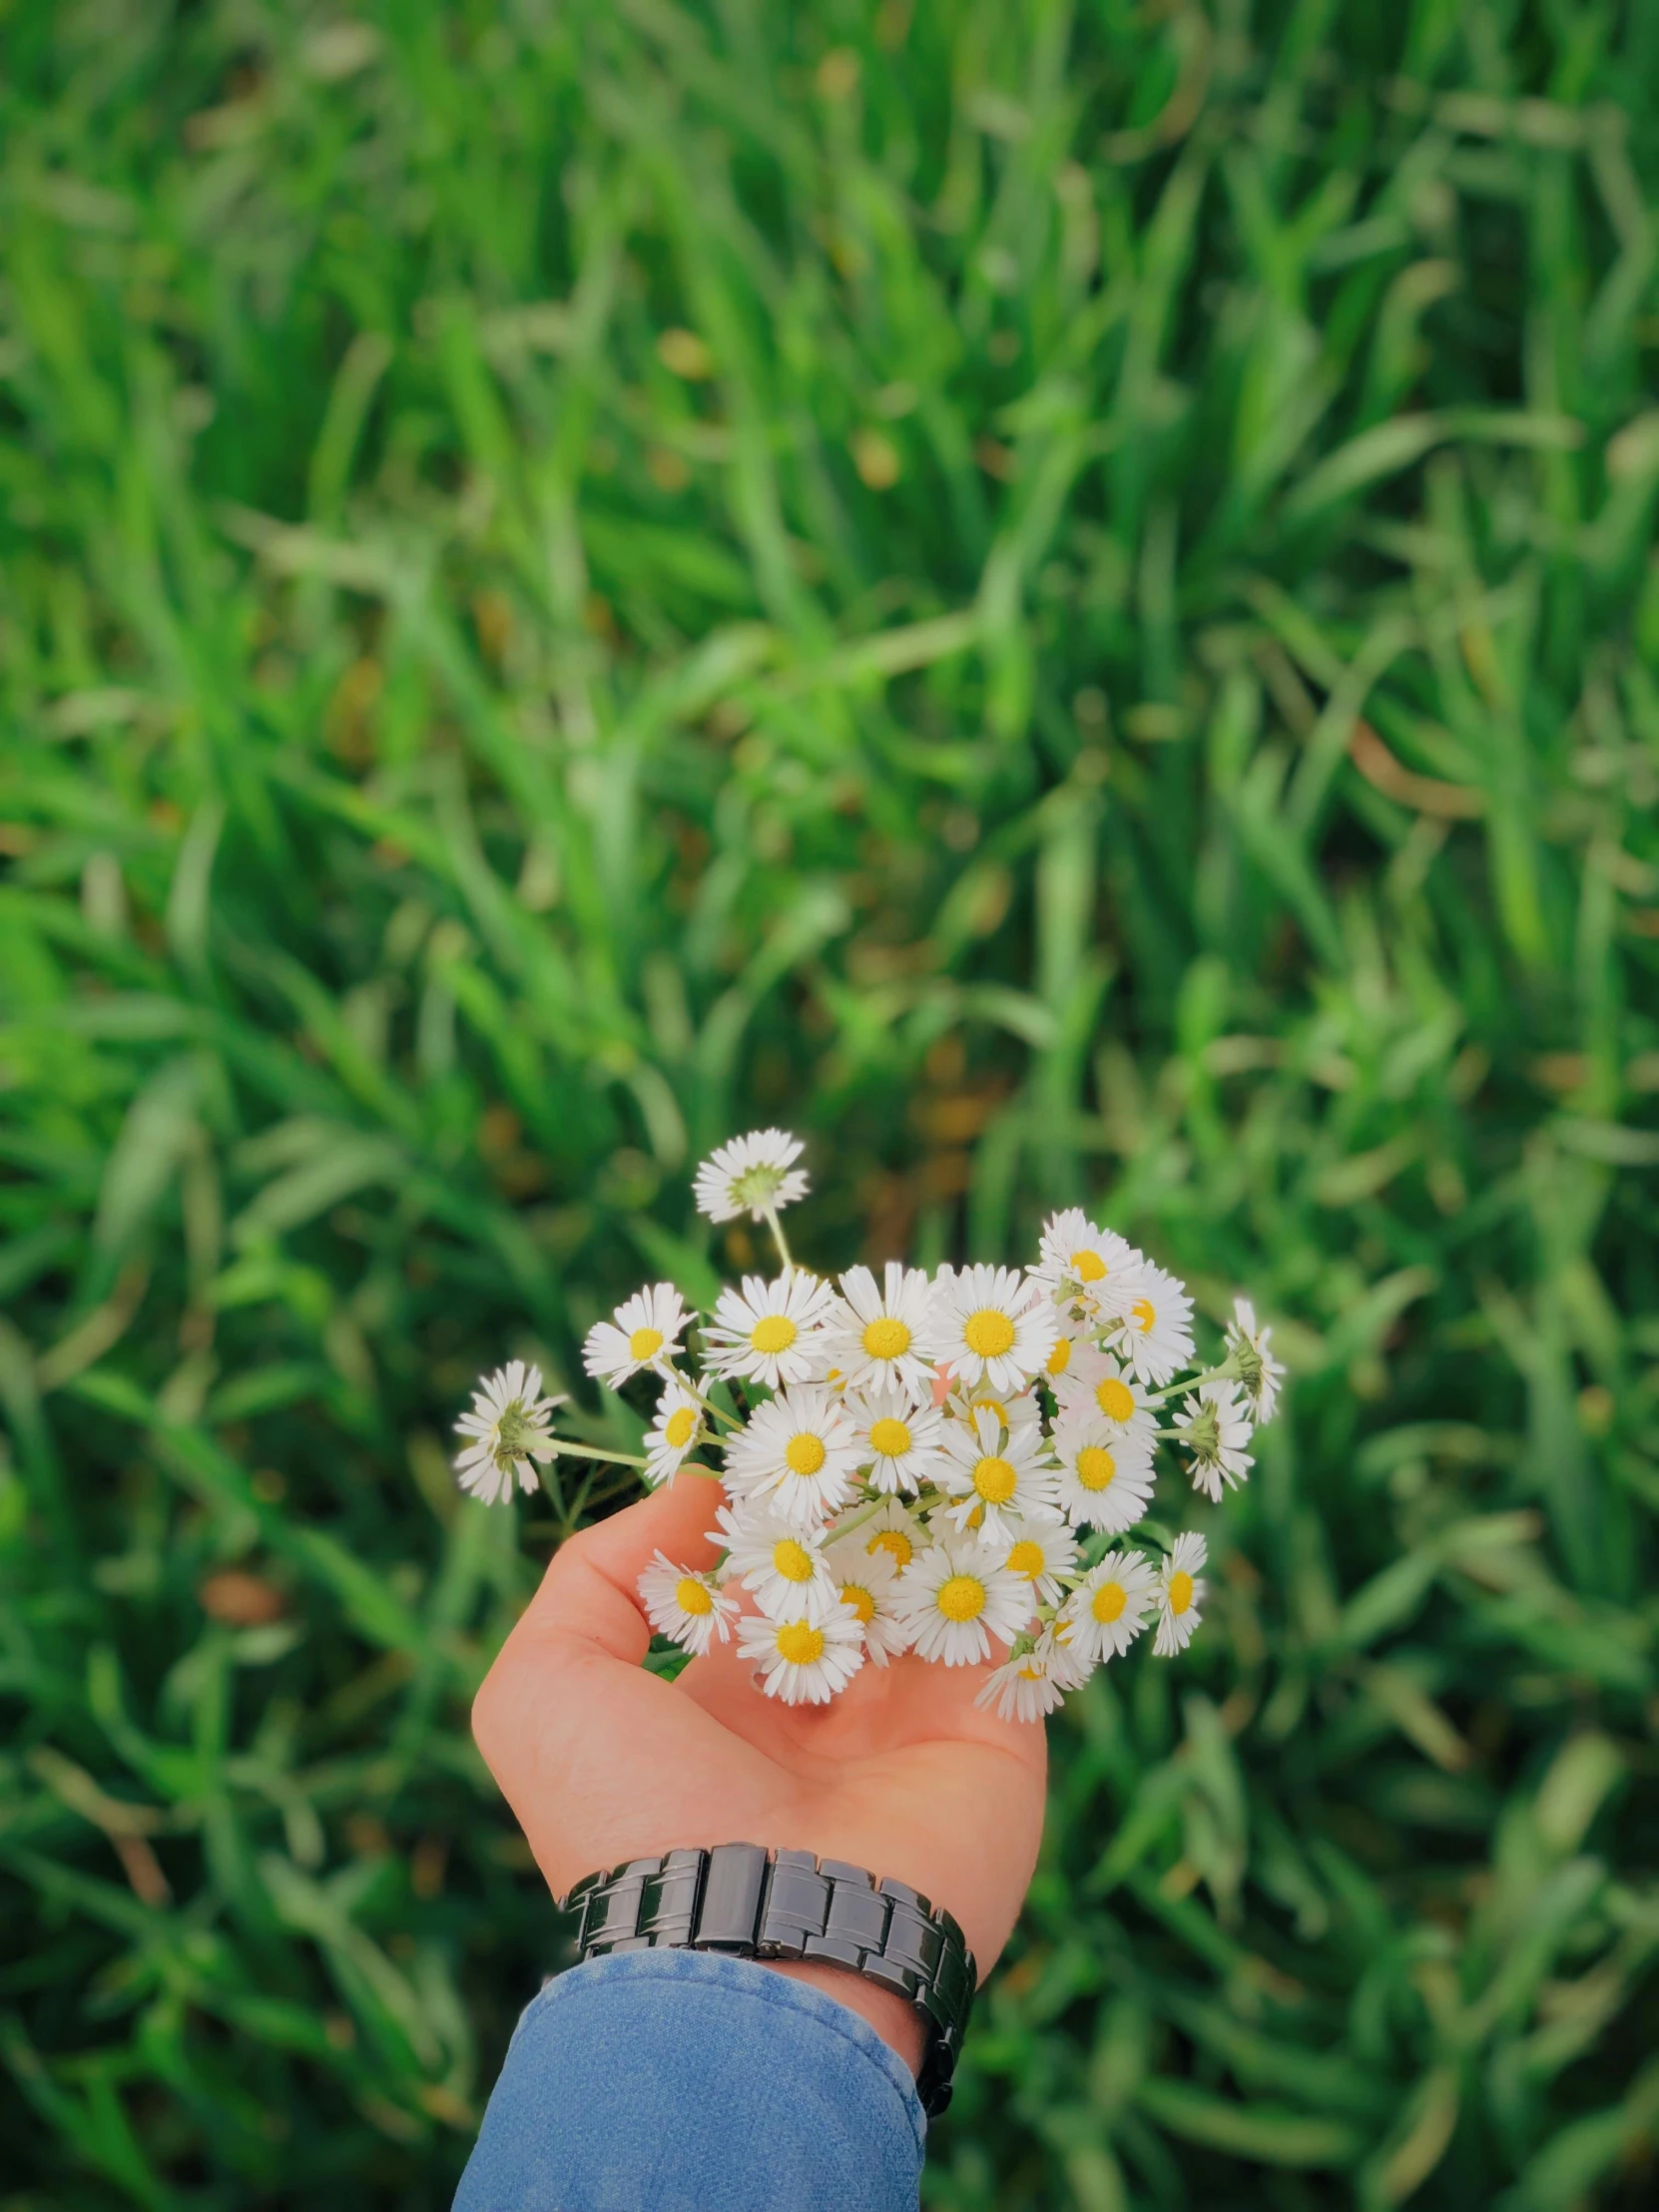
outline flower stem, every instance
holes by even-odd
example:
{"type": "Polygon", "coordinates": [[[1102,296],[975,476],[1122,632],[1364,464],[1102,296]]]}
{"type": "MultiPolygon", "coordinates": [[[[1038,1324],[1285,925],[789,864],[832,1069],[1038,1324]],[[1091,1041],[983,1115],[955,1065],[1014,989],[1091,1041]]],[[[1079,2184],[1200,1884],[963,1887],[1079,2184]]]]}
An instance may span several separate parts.
{"type": "Polygon", "coordinates": [[[842,1537],[850,1534],[874,1516],[888,1500],[885,1495],[863,1506],[852,1518],[839,1525],[834,1532],[834,1540],[838,1542],[842,1537]]]}
{"type": "Polygon", "coordinates": [[[648,1462],[643,1455],[617,1451],[561,1436],[558,1440],[558,1456],[605,1460],[643,1469],[648,1462]]]}
{"type": "Polygon", "coordinates": [[[775,1239],[783,1268],[786,1272],[793,1269],[794,1263],[784,1234],[776,1207],[770,1205],[765,1212],[765,1217],[775,1239]]]}
{"type": "Polygon", "coordinates": [[[865,1502],[850,1519],[838,1525],[833,1533],[835,1542],[853,1532],[890,1504],[898,1504],[904,1511],[919,1515],[944,1500],[947,1494],[930,1484],[926,1484],[912,1497],[900,1492],[883,1492],[865,1502]]]}
{"type": "Polygon", "coordinates": [[[1175,1397],[1192,1394],[1207,1382],[1235,1378],[1238,1372],[1236,1367],[1231,1361],[1218,1368],[1209,1370],[1169,1385],[1161,1391],[1147,1393],[1145,1401],[1149,1406],[1162,1404],[1175,1397]]]}
{"type": "Polygon", "coordinates": [[[676,1382],[711,1415],[734,1429],[742,1429],[744,1422],[715,1403],[684,1376],[677,1371],[672,1371],[676,1382]]]}
{"type": "Polygon", "coordinates": [[[743,1422],[711,1401],[690,1378],[661,1353],[652,1361],[650,1371],[666,1382],[676,1385],[687,1393],[710,1415],[734,1428],[741,1428],[743,1422]]]}

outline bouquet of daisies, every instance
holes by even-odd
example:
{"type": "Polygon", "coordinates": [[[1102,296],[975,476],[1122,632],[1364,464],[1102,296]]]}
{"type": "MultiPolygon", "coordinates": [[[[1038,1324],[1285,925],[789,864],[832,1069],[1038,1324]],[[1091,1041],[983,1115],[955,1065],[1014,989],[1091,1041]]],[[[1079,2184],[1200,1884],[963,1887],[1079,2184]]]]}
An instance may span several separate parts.
{"type": "Polygon", "coordinates": [[[1283,1373],[1248,1300],[1237,1300],[1218,1363],[1193,1373],[1192,1301],[1179,1281],[1076,1209],[1049,1219],[1033,1267],[851,1268],[831,1283],[793,1262],[779,1215],[808,1189],[799,1140],[773,1128],[724,1145],[697,1171],[697,1205],[714,1222],[766,1223],[779,1253],[777,1276],[747,1276],[699,1317],[667,1283],[641,1289],[587,1336],[585,1370],[616,1390],[644,1377],[660,1390],[642,1458],[556,1436],[538,1371],[515,1362],[484,1382],[458,1426],[469,1440],[456,1465],[462,1488],[491,1501],[537,1485],[536,1464],[563,1455],[632,1459],[654,1485],[688,1465],[719,1474],[726,1494],[710,1536],[723,1555],[714,1569],[694,1570],[658,1554],[639,1586],[653,1628],[693,1655],[735,1635],[766,1693],[792,1703],[830,1701],[866,1664],[881,1667],[903,1651],[946,1666],[981,1663],[1004,1648],[979,1697],[1004,1716],[1038,1719],[1156,1621],[1154,1652],[1169,1656],[1187,1645],[1201,1616],[1206,1538],[1184,1531],[1166,1549],[1121,1541],[1148,1511],[1161,1443],[1183,1454],[1193,1487],[1214,1501],[1248,1474],[1253,1426],[1273,1415],[1283,1373]]]}

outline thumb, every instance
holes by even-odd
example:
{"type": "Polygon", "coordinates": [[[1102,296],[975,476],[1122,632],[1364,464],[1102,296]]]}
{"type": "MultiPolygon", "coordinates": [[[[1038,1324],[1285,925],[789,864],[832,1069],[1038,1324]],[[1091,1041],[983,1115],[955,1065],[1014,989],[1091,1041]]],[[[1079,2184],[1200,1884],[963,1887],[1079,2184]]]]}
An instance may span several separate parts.
{"type": "Polygon", "coordinates": [[[706,1537],[724,1493],[716,1478],[683,1467],[670,1482],[636,1503],[577,1533],[558,1548],[513,1637],[585,1645],[637,1666],[647,1651],[651,1632],[637,1593],[638,1578],[660,1549],[675,1565],[702,1568],[713,1563],[717,1549],[706,1537]]]}

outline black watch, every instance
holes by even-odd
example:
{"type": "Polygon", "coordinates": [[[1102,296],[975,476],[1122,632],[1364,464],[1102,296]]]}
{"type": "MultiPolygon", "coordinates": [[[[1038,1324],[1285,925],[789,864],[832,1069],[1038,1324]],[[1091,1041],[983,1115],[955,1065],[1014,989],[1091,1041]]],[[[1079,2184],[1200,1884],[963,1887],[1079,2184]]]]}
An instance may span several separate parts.
{"type": "Polygon", "coordinates": [[[805,1852],[739,1843],[704,1849],[681,1849],[585,1877],[560,1902],[562,1910],[580,1916],[576,1938],[580,1959],[651,1947],[686,1947],[766,1959],[814,1959],[852,1970],[914,2004],[928,2034],[916,2092],[930,2119],[944,2112],[976,1986],[974,1959],[953,1917],[904,1884],[805,1852]]]}

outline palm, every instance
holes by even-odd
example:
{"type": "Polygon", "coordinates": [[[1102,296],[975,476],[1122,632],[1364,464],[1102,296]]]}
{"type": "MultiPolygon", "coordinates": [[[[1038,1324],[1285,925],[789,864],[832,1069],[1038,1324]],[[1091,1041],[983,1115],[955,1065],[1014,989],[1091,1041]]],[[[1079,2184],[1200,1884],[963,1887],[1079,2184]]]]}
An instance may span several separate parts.
{"type": "Polygon", "coordinates": [[[830,1708],[790,1708],[759,1693],[734,1644],[717,1647],[670,1684],[641,1669],[649,1633],[633,1596],[633,1580],[656,1547],[693,1566],[712,1555],[702,1536],[713,1518],[714,1484],[684,1473],[674,1485],[564,1547],[481,1690],[475,1720],[479,1742],[552,1888],[560,1893],[587,1873],[676,1847],[742,1841],[808,1849],[908,1882],[956,1915],[982,1967],[1002,1948],[1034,1862],[1041,1829],[1045,1756],[1042,1728],[999,1721],[972,1705],[983,1669],[945,1669],[905,1657],[881,1670],[867,1665],[830,1708]]]}

